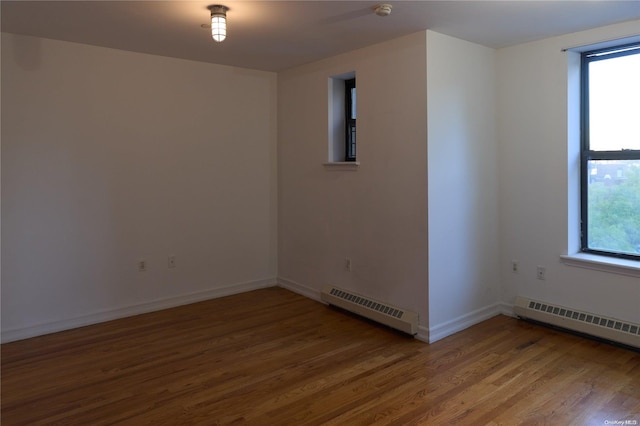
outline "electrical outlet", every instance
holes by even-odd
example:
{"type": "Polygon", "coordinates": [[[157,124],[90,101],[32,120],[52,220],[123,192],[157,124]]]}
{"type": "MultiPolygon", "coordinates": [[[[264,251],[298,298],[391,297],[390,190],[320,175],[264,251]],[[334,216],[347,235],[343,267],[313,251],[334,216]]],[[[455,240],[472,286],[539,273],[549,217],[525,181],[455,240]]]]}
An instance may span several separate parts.
{"type": "Polygon", "coordinates": [[[537,266],[537,279],[540,280],[545,280],[546,278],[546,268],[542,266],[537,266]]]}
{"type": "Polygon", "coordinates": [[[147,270],[146,260],[144,259],[140,259],[138,262],[138,268],[139,272],[143,272],[147,270]]]}
{"type": "Polygon", "coordinates": [[[176,267],[176,264],[175,255],[169,255],[168,258],[168,268],[172,269],[176,267]]]}
{"type": "Polygon", "coordinates": [[[347,258],[345,260],[345,270],[351,273],[352,267],[351,259],[347,258]]]}
{"type": "Polygon", "coordinates": [[[519,265],[517,260],[512,260],[511,263],[511,269],[513,273],[518,273],[519,265]]]}

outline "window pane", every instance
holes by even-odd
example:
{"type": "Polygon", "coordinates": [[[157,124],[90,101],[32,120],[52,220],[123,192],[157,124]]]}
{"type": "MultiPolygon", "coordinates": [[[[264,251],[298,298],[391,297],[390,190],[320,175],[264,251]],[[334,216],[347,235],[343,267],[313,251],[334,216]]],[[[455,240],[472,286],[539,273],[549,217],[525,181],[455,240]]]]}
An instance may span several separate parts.
{"type": "Polygon", "coordinates": [[[589,64],[589,138],[590,149],[596,151],[603,151],[627,149],[640,149],[640,125],[638,124],[640,107],[640,53],[626,56],[591,62],[589,64]]]}
{"type": "Polygon", "coordinates": [[[347,160],[354,160],[356,157],[356,120],[350,120],[347,124],[347,132],[348,130],[347,137],[347,160]]]}
{"type": "Polygon", "coordinates": [[[351,91],[351,119],[356,119],[356,88],[352,88],[351,91]]]}
{"type": "Polygon", "coordinates": [[[588,161],[588,245],[589,249],[636,255],[640,254],[640,160],[594,160],[588,161]]]}

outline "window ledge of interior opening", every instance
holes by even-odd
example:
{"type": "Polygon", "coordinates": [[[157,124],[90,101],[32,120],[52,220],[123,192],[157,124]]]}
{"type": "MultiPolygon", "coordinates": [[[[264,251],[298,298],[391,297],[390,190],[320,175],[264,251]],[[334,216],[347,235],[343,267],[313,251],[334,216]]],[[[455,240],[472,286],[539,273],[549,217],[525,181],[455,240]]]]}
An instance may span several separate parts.
{"type": "Polygon", "coordinates": [[[328,162],[322,164],[326,170],[332,170],[336,171],[340,170],[349,171],[357,171],[360,164],[359,162],[328,162]]]}
{"type": "Polygon", "coordinates": [[[579,253],[571,255],[560,255],[560,261],[569,266],[579,267],[634,277],[640,277],[640,262],[633,260],[609,257],[583,253],[579,253]]]}

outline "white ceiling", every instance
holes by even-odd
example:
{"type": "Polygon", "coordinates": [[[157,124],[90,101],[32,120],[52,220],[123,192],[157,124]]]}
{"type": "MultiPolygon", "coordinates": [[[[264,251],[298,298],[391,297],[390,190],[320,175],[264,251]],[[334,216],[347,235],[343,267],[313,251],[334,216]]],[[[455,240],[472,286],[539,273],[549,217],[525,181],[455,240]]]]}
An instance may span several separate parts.
{"type": "Polygon", "coordinates": [[[377,1],[267,1],[219,0],[228,7],[228,38],[222,43],[212,42],[209,30],[200,27],[209,21],[208,5],[217,4],[216,1],[2,1],[1,8],[1,31],[89,44],[139,52],[270,71],[276,71],[338,54],[421,30],[428,29],[491,47],[498,48],[543,38],[640,18],[640,0],[628,1],[600,0],[576,1],[454,1],[387,1],[394,6],[390,17],[380,17],[372,13],[377,1]]]}

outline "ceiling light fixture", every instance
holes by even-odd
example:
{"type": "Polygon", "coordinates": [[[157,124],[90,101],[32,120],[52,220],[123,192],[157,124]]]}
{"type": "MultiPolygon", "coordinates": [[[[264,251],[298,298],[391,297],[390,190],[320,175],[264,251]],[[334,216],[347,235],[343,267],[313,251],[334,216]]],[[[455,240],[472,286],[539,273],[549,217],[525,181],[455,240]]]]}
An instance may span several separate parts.
{"type": "Polygon", "coordinates": [[[375,14],[379,16],[389,16],[393,7],[391,4],[381,4],[377,6],[376,6],[374,10],[375,14]]]}
{"type": "Polygon", "coordinates": [[[211,28],[212,36],[213,40],[217,42],[221,42],[225,40],[227,31],[226,26],[226,13],[229,9],[228,7],[221,5],[214,5],[207,7],[211,12],[211,28]]]}

